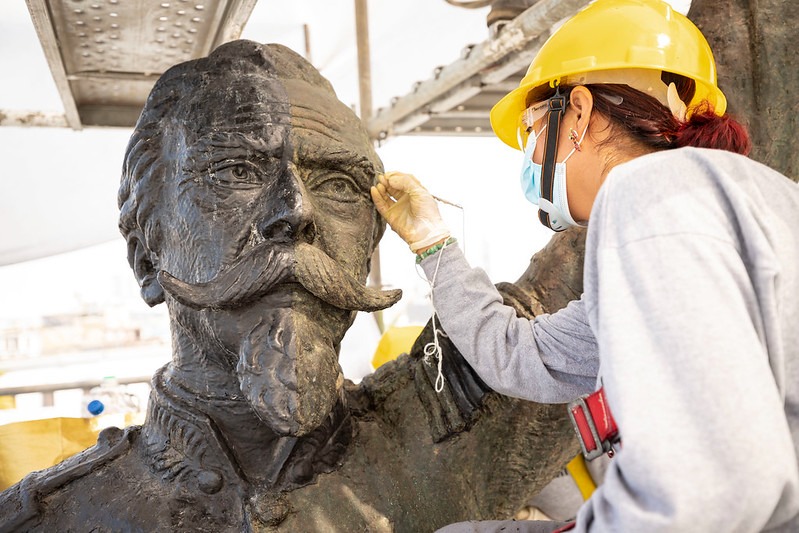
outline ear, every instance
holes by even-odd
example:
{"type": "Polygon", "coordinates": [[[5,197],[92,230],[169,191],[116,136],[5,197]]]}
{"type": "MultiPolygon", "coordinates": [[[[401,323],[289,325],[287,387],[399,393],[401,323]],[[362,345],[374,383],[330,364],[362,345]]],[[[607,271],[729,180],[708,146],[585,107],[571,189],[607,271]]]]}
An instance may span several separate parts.
{"type": "Polygon", "coordinates": [[[570,99],[570,104],[577,115],[577,125],[576,129],[580,132],[584,131],[589,125],[594,103],[592,93],[584,86],[578,86],[571,90],[570,99]]]}
{"type": "Polygon", "coordinates": [[[141,295],[145,302],[151,307],[164,302],[164,291],[157,279],[157,257],[148,249],[139,235],[129,235],[128,240],[128,260],[138,283],[141,289],[141,295]]]}

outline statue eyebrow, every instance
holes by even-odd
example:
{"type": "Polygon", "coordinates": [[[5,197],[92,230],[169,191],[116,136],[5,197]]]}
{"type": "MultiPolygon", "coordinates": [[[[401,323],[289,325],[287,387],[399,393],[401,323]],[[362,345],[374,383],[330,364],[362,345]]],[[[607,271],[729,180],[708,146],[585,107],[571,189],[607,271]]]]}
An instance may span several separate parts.
{"type": "MultiPolygon", "coordinates": [[[[206,133],[187,146],[188,157],[186,162],[189,170],[202,171],[217,161],[239,157],[251,159],[282,159],[286,148],[285,137],[279,136],[284,142],[276,143],[249,133],[239,132],[217,132],[206,133]]],[[[342,143],[331,139],[328,143],[322,145],[300,141],[296,146],[297,159],[304,165],[322,169],[334,168],[352,176],[364,190],[368,190],[376,181],[377,168],[372,160],[366,155],[342,143]]]]}
{"type": "Polygon", "coordinates": [[[374,163],[365,155],[355,151],[340,143],[332,142],[326,146],[322,147],[305,143],[298,144],[297,149],[298,160],[305,161],[318,168],[334,168],[353,175],[364,189],[368,189],[375,183],[377,171],[374,163]]]}
{"type": "Polygon", "coordinates": [[[195,141],[187,146],[191,166],[195,168],[201,168],[215,161],[236,157],[281,159],[284,151],[284,143],[271,143],[255,135],[239,132],[212,132],[200,137],[195,141]]]}

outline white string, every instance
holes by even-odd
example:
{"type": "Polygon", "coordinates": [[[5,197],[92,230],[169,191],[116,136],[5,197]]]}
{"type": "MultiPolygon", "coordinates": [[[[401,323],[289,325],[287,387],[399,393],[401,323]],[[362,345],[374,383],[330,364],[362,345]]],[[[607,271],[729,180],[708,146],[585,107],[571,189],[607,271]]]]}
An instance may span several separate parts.
{"type": "Polygon", "coordinates": [[[443,331],[439,332],[436,322],[436,311],[434,299],[434,287],[444,250],[448,247],[449,239],[447,239],[439,251],[435,269],[432,277],[429,281],[424,277],[420,276],[429,284],[431,304],[433,308],[433,313],[431,318],[433,330],[433,341],[428,343],[424,347],[423,352],[425,356],[425,362],[429,364],[432,357],[436,357],[437,371],[437,375],[434,386],[436,393],[440,393],[443,390],[445,382],[442,369],[443,361],[443,356],[438,337],[439,333],[446,338],[446,334],[443,331]]]}
{"type": "MultiPolygon", "coordinates": [[[[443,363],[443,356],[441,347],[439,341],[439,335],[447,339],[448,337],[445,332],[438,329],[436,321],[436,309],[433,295],[433,291],[444,249],[448,246],[449,239],[443,243],[442,249],[438,251],[438,256],[433,275],[430,281],[423,275],[419,273],[419,266],[417,263],[417,275],[429,284],[430,290],[430,296],[433,313],[431,319],[433,330],[433,341],[425,345],[423,351],[426,363],[430,364],[432,356],[436,358],[437,376],[434,385],[435,393],[439,393],[444,389],[445,380],[442,369],[443,363]]],[[[466,229],[465,210],[463,206],[443,199],[433,195],[433,198],[440,202],[456,208],[461,211],[462,230],[462,243],[463,253],[466,254],[466,229]]]]}
{"type": "Polygon", "coordinates": [[[461,224],[462,228],[461,235],[461,245],[464,255],[466,255],[467,246],[466,235],[466,231],[465,208],[461,205],[451,201],[446,200],[438,196],[430,194],[432,197],[439,202],[456,208],[461,211],[461,224]]]}

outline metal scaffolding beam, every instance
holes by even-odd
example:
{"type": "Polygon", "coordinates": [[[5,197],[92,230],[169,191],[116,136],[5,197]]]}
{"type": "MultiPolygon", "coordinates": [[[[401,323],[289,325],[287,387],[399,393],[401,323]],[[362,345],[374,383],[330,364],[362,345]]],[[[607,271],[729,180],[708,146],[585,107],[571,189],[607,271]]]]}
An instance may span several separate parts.
{"type": "Polygon", "coordinates": [[[435,69],[433,78],[417,83],[410,94],[393,100],[390,108],[380,109],[367,123],[367,130],[374,139],[383,140],[391,136],[408,134],[488,135],[491,131],[488,115],[490,109],[508,90],[506,79],[513,77],[520,78],[531,61],[558,22],[570,16],[589,3],[589,0],[541,0],[503,27],[497,36],[465,49],[461,58],[449,65],[435,69]],[[457,117],[460,106],[469,110],[469,116],[457,117]],[[478,112],[483,112],[483,118],[475,118],[478,112]]]}

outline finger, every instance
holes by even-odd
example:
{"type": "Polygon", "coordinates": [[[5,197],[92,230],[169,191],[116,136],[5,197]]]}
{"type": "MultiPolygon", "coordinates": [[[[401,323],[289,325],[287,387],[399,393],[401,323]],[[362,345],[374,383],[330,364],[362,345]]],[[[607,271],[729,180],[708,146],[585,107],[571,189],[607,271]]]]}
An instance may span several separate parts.
{"type": "Polygon", "coordinates": [[[371,196],[374,203],[377,209],[381,216],[385,216],[385,213],[389,210],[390,206],[390,198],[379,191],[378,187],[373,186],[370,190],[371,196]]]}
{"type": "Polygon", "coordinates": [[[395,199],[392,194],[388,192],[388,181],[384,174],[379,174],[378,177],[378,182],[376,186],[380,194],[384,196],[386,200],[390,199],[393,200],[395,199]]]}
{"type": "Polygon", "coordinates": [[[392,200],[386,189],[384,185],[379,182],[376,186],[372,187],[374,193],[378,195],[384,203],[388,203],[392,201],[392,200]]]}
{"type": "Polygon", "coordinates": [[[378,179],[379,183],[383,186],[384,190],[389,191],[385,194],[388,194],[396,198],[395,194],[396,195],[402,192],[396,188],[391,186],[391,177],[396,175],[401,174],[395,171],[390,171],[386,173],[381,175],[380,175],[378,179]]]}
{"type": "Polygon", "coordinates": [[[385,179],[389,179],[393,176],[399,175],[404,173],[395,170],[391,170],[384,173],[383,175],[385,179]]]}
{"type": "Polygon", "coordinates": [[[386,179],[389,191],[393,196],[395,191],[401,191],[404,193],[409,193],[414,192],[419,189],[427,191],[426,190],[414,175],[393,171],[386,174],[386,179]]]}
{"type": "Polygon", "coordinates": [[[395,204],[395,199],[390,195],[385,185],[381,183],[377,185],[377,191],[389,205],[395,204]]]}
{"type": "Polygon", "coordinates": [[[392,186],[387,183],[384,187],[386,194],[392,197],[397,200],[400,200],[406,193],[405,191],[399,188],[392,186]]]}
{"type": "Polygon", "coordinates": [[[397,171],[387,171],[383,176],[383,182],[388,186],[392,187],[396,187],[400,184],[408,181],[407,178],[413,178],[413,176],[409,174],[397,171]]]}
{"type": "Polygon", "coordinates": [[[386,189],[392,196],[398,199],[411,191],[418,186],[418,181],[411,175],[398,172],[391,172],[386,174],[386,189]]]}

